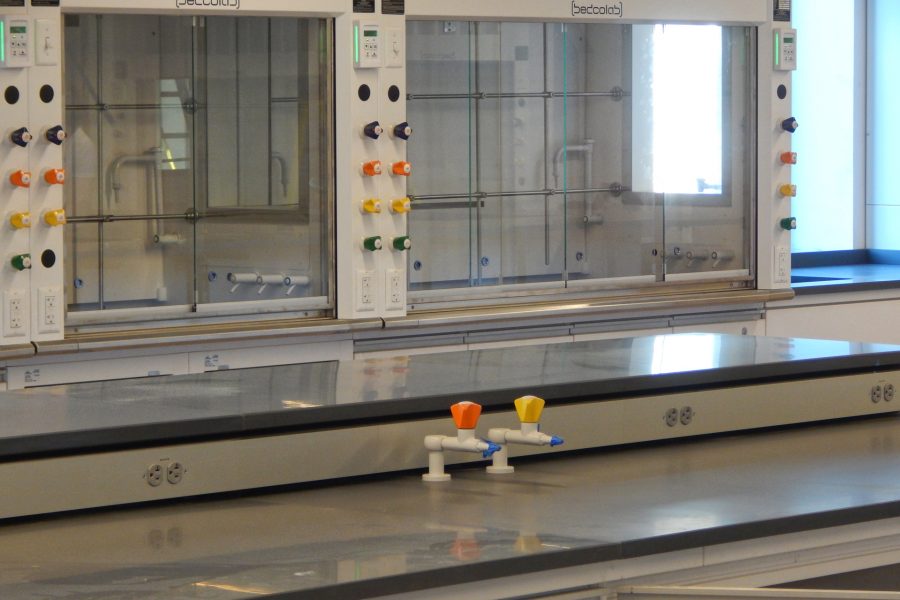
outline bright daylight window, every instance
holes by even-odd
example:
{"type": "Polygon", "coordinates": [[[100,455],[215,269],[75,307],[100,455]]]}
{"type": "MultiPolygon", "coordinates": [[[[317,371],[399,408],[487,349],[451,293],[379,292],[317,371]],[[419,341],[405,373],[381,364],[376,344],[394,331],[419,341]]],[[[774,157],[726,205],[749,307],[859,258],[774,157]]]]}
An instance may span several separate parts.
{"type": "Polygon", "coordinates": [[[722,74],[722,28],[717,26],[657,25],[653,31],[653,191],[657,193],[702,194],[722,194],[722,141],[723,137],[722,74]],[[702,135],[698,135],[698,126],[702,128],[702,135]]]}
{"type": "Polygon", "coordinates": [[[854,230],[857,199],[856,159],[863,146],[856,143],[856,113],[864,107],[858,106],[856,81],[858,77],[856,43],[857,12],[855,0],[797,0],[794,4],[793,23],[798,31],[798,70],[794,73],[793,96],[793,113],[800,123],[800,128],[793,138],[793,147],[799,156],[799,164],[794,168],[793,181],[798,187],[798,196],[791,206],[800,226],[793,236],[793,252],[805,252],[847,250],[854,248],[854,230]]]}

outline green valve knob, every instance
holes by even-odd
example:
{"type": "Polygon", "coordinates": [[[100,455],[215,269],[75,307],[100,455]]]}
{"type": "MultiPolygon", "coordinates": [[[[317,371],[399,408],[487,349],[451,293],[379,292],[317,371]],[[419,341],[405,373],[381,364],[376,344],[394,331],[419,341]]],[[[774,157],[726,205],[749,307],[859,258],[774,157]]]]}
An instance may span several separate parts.
{"type": "Polygon", "coordinates": [[[790,217],[781,220],[780,224],[783,229],[789,231],[797,229],[797,221],[795,217],[790,217]]]}
{"type": "Polygon", "coordinates": [[[13,257],[11,263],[14,268],[19,271],[23,271],[32,267],[31,254],[21,254],[13,257]]]}
{"type": "Polygon", "coordinates": [[[394,238],[392,243],[395,250],[399,251],[403,251],[411,249],[411,239],[407,236],[400,237],[394,238]]]}
{"type": "Polygon", "coordinates": [[[374,251],[381,250],[383,246],[382,238],[379,236],[372,236],[364,239],[363,244],[364,249],[370,251],[374,251]]]}

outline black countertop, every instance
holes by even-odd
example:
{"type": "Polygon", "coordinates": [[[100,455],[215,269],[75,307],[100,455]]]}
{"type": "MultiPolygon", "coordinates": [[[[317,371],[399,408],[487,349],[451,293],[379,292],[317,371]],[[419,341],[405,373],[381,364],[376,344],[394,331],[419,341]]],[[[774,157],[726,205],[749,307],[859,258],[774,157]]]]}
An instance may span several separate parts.
{"type": "Polygon", "coordinates": [[[588,400],[595,401],[738,384],[900,368],[900,347],[835,341],[767,338],[713,334],[682,334],[575,343],[270,367],[193,375],[73,384],[0,393],[0,460],[8,461],[42,454],[88,452],[131,445],[149,445],[233,436],[351,425],[358,422],[401,421],[429,415],[444,416],[450,404],[465,399],[483,404],[486,410],[507,410],[510,401],[523,393],[539,395],[556,404],[588,400]]]}

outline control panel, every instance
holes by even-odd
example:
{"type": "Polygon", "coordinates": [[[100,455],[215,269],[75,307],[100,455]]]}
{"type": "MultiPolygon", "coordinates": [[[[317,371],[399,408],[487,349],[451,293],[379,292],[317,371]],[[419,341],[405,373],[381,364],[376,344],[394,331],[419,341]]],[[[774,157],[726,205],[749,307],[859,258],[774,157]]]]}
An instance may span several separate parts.
{"type": "Polygon", "coordinates": [[[8,68],[24,68],[32,65],[32,39],[30,22],[27,18],[14,16],[0,17],[0,66],[8,68]]]}
{"type": "Polygon", "coordinates": [[[760,229],[760,288],[790,288],[790,272],[791,234],[800,224],[792,215],[792,202],[801,192],[792,181],[792,167],[798,163],[798,154],[792,151],[792,138],[801,129],[799,120],[791,111],[792,72],[797,67],[797,31],[786,26],[790,16],[790,5],[788,2],[781,10],[781,16],[787,23],[774,22],[772,28],[772,52],[771,91],[772,97],[770,119],[771,150],[765,149],[765,161],[772,166],[771,195],[760,197],[760,223],[771,222],[771,226],[760,229]]]}
{"type": "Polygon", "coordinates": [[[0,319],[0,345],[9,345],[62,338],[65,301],[63,296],[62,227],[65,223],[62,188],[65,182],[62,149],[66,134],[62,121],[60,54],[61,33],[59,8],[47,6],[24,6],[8,9],[20,12],[0,17],[0,143],[0,184],[3,202],[0,218],[0,319]]]}
{"type": "Polygon", "coordinates": [[[776,70],[785,71],[792,71],[797,69],[797,33],[796,29],[775,29],[775,66],[776,70]]]}
{"type": "MultiPolygon", "coordinates": [[[[407,194],[407,181],[414,167],[407,154],[407,140],[414,134],[406,116],[406,78],[404,54],[406,30],[404,15],[396,12],[396,5],[375,0],[373,12],[359,12],[339,19],[336,28],[338,39],[348,40],[346,45],[339,44],[336,57],[338,71],[345,65],[353,67],[342,83],[348,87],[342,92],[340,79],[336,96],[346,104],[336,112],[350,116],[338,121],[338,198],[337,221],[349,224],[347,228],[338,227],[338,247],[346,253],[338,252],[338,317],[348,319],[402,316],[406,314],[407,265],[408,251],[414,242],[408,237],[407,216],[412,207],[407,194]]],[[[355,5],[360,11],[373,9],[372,3],[355,5]]]]}

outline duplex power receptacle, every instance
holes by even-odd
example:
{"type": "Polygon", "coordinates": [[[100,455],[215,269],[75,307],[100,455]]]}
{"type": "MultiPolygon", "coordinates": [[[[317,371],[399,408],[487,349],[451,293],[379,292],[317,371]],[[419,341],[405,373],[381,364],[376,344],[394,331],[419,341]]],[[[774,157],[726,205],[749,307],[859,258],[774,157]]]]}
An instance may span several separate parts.
{"type": "Polygon", "coordinates": [[[166,478],[169,484],[178,485],[182,480],[186,471],[185,466],[181,463],[176,461],[169,464],[166,471],[166,478]]]}
{"type": "Polygon", "coordinates": [[[159,464],[151,464],[144,473],[144,477],[150,487],[157,487],[161,485],[163,480],[163,467],[159,464]]]}

